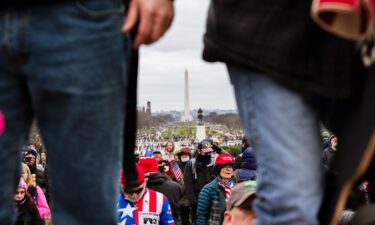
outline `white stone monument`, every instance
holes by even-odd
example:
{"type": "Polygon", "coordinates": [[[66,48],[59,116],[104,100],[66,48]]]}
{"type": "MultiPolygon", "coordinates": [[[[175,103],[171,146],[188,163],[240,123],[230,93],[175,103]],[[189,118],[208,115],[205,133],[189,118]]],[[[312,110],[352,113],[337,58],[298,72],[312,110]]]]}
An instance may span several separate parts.
{"type": "Polygon", "coordinates": [[[190,113],[189,102],[189,86],[188,73],[187,69],[185,69],[185,73],[184,90],[184,112],[182,116],[181,117],[181,121],[184,122],[189,122],[193,120],[193,119],[190,113]]]}

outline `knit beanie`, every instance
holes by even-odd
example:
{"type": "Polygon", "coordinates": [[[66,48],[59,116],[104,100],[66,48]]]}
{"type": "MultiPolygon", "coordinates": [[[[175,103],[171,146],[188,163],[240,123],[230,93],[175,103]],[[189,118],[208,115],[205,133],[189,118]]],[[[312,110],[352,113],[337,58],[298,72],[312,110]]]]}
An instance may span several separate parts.
{"type": "Polygon", "coordinates": [[[249,147],[243,152],[242,159],[241,168],[255,170],[257,169],[257,162],[254,153],[253,153],[251,148],[249,147]]]}

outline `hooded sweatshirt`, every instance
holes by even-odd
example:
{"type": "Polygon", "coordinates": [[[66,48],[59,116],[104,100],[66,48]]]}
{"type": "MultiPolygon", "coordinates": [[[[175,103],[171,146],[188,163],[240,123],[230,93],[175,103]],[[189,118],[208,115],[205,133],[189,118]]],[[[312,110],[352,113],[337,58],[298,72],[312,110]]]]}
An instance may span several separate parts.
{"type": "Polygon", "coordinates": [[[179,207],[179,202],[183,195],[183,190],[181,185],[171,180],[165,175],[158,172],[148,173],[150,174],[146,177],[148,178],[147,187],[152,190],[159,192],[165,195],[168,199],[172,209],[173,216],[175,220],[175,222],[178,217],[179,207]]]}

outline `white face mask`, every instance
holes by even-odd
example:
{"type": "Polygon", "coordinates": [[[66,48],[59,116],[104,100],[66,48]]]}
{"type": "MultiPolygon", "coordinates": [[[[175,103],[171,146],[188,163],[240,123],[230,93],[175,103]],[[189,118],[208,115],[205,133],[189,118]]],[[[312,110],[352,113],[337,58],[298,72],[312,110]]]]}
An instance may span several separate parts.
{"type": "Polygon", "coordinates": [[[182,157],[181,160],[181,162],[185,162],[189,161],[190,158],[188,157],[182,157]]]}

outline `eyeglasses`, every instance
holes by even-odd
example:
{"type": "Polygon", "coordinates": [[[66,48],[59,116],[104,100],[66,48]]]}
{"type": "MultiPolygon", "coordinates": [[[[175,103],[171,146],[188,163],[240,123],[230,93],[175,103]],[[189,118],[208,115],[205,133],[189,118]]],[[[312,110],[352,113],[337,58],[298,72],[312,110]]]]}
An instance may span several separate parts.
{"type": "Polygon", "coordinates": [[[139,194],[143,191],[144,187],[143,186],[137,189],[129,190],[126,189],[124,190],[125,194],[131,195],[135,193],[135,194],[139,194]]]}

